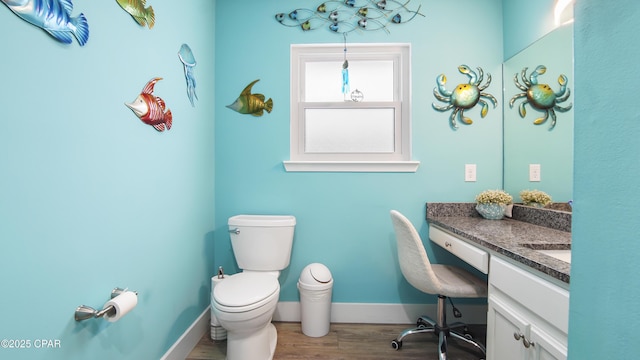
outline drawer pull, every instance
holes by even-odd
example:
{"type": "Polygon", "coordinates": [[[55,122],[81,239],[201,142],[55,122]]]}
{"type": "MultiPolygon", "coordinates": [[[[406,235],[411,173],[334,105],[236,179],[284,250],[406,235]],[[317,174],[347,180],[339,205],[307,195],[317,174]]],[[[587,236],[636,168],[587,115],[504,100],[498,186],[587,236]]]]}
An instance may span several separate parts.
{"type": "Polygon", "coordinates": [[[535,345],[534,344],[534,343],[529,341],[524,337],[522,339],[523,344],[525,348],[529,348],[535,345]]]}
{"type": "Polygon", "coordinates": [[[451,247],[452,245],[450,242],[446,241],[445,243],[445,247],[451,247]]]}
{"type": "Polygon", "coordinates": [[[524,335],[516,332],[515,331],[513,335],[515,340],[518,340],[516,341],[522,340],[523,345],[525,348],[529,348],[533,346],[534,346],[534,342],[532,342],[528,341],[524,335]]]}

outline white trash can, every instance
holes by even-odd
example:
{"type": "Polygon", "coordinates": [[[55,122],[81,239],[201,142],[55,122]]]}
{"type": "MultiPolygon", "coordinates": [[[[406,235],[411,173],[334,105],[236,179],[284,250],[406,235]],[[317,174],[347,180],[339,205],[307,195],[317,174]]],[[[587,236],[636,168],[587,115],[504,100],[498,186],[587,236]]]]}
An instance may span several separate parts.
{"type": "Polygon", "coordinates": [[[307,336],[312,337],[321,337],[327,335],[330,329],[331,307],[331,301],[333,281],[331,273],[325,265],[318,263],[313,263],[303,268],[297,285],[300,293],[301,319],[302,332],[307,336]]]}

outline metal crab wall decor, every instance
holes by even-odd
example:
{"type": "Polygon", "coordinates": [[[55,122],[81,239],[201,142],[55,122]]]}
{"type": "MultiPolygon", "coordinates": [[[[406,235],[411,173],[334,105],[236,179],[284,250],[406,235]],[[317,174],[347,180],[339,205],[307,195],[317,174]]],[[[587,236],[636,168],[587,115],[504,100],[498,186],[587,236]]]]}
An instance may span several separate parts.
{"type": "Polygon", "coordinates": [[[458,115],[460,120],[466,124],[472,124],[473,121],[469,118],[464,116],[464,111],[472,108],[478,103],[482,104],[481,117],[484,118],[488,112],[488,103],[480,97],[488,98],[493,104],[494,109],[497,105],[497,101],[495,97],[488,93],[483,92],[491,83],[491,75],[487,72],[487,82],[483,85],[481,84],[483,80],[483,68],[477,67],[477,73],[466,65],[460,65],[458,69],[460,73],[467,75],[469,79],[468,83],[464,83],[460,84],[452,91],[447,90],[445,86],[446,82],[446,76],[442,73],[436,78],[437,86],[433,90],[436,99],[449,104],[444,106],[439,105],[432,103],[434,109],[443,112],[453,109],[450,118],[450,125],[454,130],[458,128],[456,120],[456,115],[458,115]]]}
{"type": "Polygon", "coordinates": [[[559,106],[558,104],[566,101],[570,95],[570,90],[567,86],[568,78],[563,74],[559,75],[558,82],[561,88],[555,93],[548,84],[538,84],[538,76],[544,74],[547,69],[544,65],[540,65],[527,77],[526,73],[528,68],[524,68],[521,73],[521,78],[524,85],[519,82],[517,72],[514,76],[514,82],[517,87],[524,92],[514,95],[509,102],[510,108],[512,108],[516,100],[520,98],[527,97],[519,106],[519,113],[522,118],[525,118],[526,114],[525,104],[529,104],[534,108],[544,112],[543,116],[534,120],[534,124],[539,125],[547,121],[550,114],[552,119],[549,130],[552,130],[556,124],[556,115],[555,111],[566,112],[572,108],[572,103],[565,107],[559,106]]]}

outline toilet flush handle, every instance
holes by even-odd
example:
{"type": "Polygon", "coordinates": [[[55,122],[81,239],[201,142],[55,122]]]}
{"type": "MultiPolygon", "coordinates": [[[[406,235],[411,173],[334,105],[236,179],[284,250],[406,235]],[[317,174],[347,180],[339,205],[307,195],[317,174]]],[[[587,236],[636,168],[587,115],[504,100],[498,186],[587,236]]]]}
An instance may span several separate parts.
{"type": "Polygon", "coordinates": [[[229,229],[229,231],[230,233],[239,234],[240,232],[239,228],[234,228],[236,229],[229,229]]]}

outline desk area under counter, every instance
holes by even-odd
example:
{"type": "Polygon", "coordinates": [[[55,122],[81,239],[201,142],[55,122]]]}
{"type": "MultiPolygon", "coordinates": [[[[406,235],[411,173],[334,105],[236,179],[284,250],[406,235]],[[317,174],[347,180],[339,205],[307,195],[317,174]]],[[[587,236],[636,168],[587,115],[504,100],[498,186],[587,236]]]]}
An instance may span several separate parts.
{"type": "Polygon", "coordinates": [[[489,275],[489,288],[487,322],[487,359],[566,359],[567,349],[570,263],[549,255],[545,250],[569,250],[571,242],[571,213],[559,212],[515,206],[513,219],[485,220],[476,212],[474,203],[427,203],[427,221],[429,225],[429,239],[482,272],[489,275]]]}

